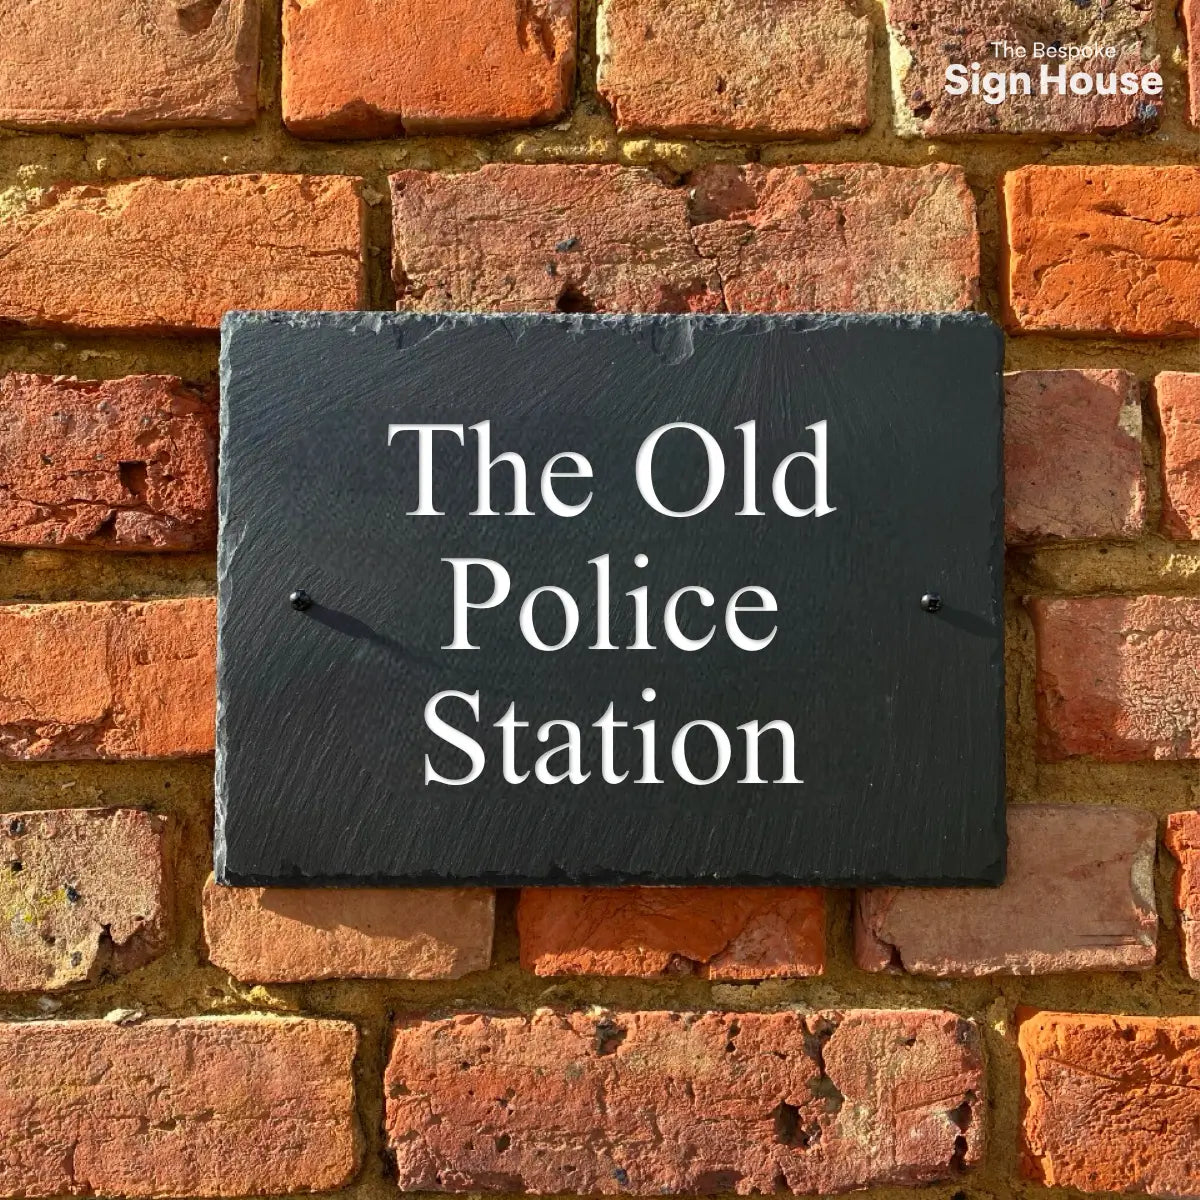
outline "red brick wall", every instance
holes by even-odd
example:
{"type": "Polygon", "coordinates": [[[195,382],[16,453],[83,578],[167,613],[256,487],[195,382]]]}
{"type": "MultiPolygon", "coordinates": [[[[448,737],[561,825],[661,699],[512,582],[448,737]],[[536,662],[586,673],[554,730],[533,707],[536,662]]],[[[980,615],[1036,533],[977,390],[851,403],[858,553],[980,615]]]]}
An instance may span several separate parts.
{"type": "Polygon", "coordinates": [[[1200,1195],[1200,167],[1200,5],[1128,0],[884,0],[600,0],[371,0],[210,0],[192,4],[0,0],[0,1183],[0,1196],[214,1197],[316,1191],[377,1200],[404,1190],[555,1194],[813,1192],[935,1184],[939,1197],[1031,1195],[1039,1187],[1200,1195]],[[227,308],[392,308],[416,311],[988,311],[1010,328],[1007,424],[1010,879],[997,891],[668,889],[271,891],[219,889],[209,880],[214,650],[217,323],[227,308]],[[985,58],[990,37],[1019,41],[1129,41],[1119,69],[1163,73],[1162,97],[987,104],[941,95],[945,63],[985,58]]]}

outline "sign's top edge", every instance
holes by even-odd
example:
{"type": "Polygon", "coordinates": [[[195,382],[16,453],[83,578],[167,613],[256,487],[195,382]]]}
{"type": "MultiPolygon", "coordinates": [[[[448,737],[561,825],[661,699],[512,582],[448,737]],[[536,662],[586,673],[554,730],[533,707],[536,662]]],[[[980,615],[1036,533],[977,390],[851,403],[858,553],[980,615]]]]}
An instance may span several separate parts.
{"type": "Polygon", "coordinates": [[[284,325],[295,328],[314,327],[380,332],[384,328],[418,324],[439,329],[488,324],[520,329],[542,324],[582,330],[591,328],[634,329],[684,322],[701,330],[734,329],[747,326],[817,330],[849,325],[925,329],[949,326],[990,328],[1001,334],[1001,327],[985,312],[862,313],[751,313],[599,314],[520,312],[466,312],[326,311],[236,310],[225,313],[221,324],[222,334],[249,326],[284,325]]]}

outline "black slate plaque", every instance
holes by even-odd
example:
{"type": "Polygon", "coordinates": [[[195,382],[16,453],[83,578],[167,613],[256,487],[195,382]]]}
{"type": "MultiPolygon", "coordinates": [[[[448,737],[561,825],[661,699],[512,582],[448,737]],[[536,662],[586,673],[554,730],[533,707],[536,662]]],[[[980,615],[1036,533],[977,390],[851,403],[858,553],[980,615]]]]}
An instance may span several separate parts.
{"type": "Polygon", "coordinates": [[[234,314],[223,324],[219,676],[216,861],[219,879],[241,884],[872,883],[997,883],[1004,862],[1001,387],[1002,336],[986,317],[566,317],[234,314]]]}

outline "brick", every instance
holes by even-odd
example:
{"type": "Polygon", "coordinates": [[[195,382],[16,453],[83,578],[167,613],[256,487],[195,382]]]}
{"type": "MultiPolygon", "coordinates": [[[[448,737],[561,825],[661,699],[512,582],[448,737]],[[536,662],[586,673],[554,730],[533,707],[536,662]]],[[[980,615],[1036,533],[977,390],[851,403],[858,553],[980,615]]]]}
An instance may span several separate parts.
{"type": "Polygon", "coordinates": [[[694,974],[714,981],[804,977],[822,974],[825,961],[825,893],[819,888],[573,888],[523,889],[517,915],[522,966],[538,975],[592,975],[649,977],[694,974]]]}
{"type": "Polygon", "coordinates": [[[868,126],[872,46],[870,21],[860,0],[781,0],[768,6],[739,4],[725,0],[602,0],[598,12],[598,89],[614,111],[620,132],[745,139],[828,136],[868,126]]]}
{"type": "Polygon", "coordinates": [[[357,1042],[356,1028],[347,1022],[272,1017],[202,1017],[124,1025],[101,1020],[0,1023],[0,1196],[106,1195],[124,1197],[225,1197],[334,1189],[350,1182],[360,1157],[352,1071],[357,1042]]]}
{"type": "Polygon", "coordinates": [[[484,889],[349,888],[244,888],[219,886],[210,877],[203,892],[204,926],[210,961],[240,980],[255,982],[296,982],[339,978],[452,980],[490,966],[494,923],[494,892],[484,889]]]}
{"type": "Polygon", "coordinates": [[[1018,330],[1140,337],[1185,337],[1200,333],[1200,166],[1058,166],[1022,168],[1005,176],[1008,239],[1007,316],[1011,327],[1018,330]]]}
{"type": "Polygon", "coordinates": [[[953,311],[970,308],[978,298],[979,253],[973,197],[960,168],[942,163],[914,169],[860,163],[772,168],[719,165],[701,170],[695,177],[694,236],[701,253],[718,267],[728,311],[828,311],[875,312],[953,311]]]}
{"type": "Polygon", "coordinates": [[[669,186],[648,171],[605,165],[494,165],[454,176],[408,170],[392,177],[398,307],[404,310],[664,312],[763,311],[942,311],[969,308],[977,298],[979,262],[973,199],[960,168],[940,164],[915,170],[864,164],[778,168],[713,166],[696,173],[689,188],[669,186]]]}
{"type": "Polygon", "coordinates": [[[562,115],[570,103],[575,71],[576,0],[387,0],[285,0],[283,11],[283,119],[291,132],[306,137],[368,137],[400,134],[475,133],[548,122],[562,115]]]}
{"type": "Polygon", "coordinates": [[[1200,539],[1200,374],[1166,372],[1156,378],[1154,392],[1162,439],[1161,465],[1163,500],[1163,533],[1177,539],[1200,539]]]}
{"type": "Polygon", "coordinates": [[[985,1085],[978,1029],[952,1013],[917,1010],[810,1013],[683,1013],[659,1012],[560,1014],[541,1009],[531,1017],[458,1016],[447,1020],[399,1023],[385,1075],[385,1127],[402,1191],[606,1194],[827,1193],[876,1185],[922,1183],[955,1177],[979,1160],[984,1137],[985,1085]]]}
{"type": "Polygon", "coordinates": [[[216,603],[210,598],[147,602],[111,602],[0,606],[0,679],[4,679],[4,695],[0,697],[0,758],[25,760],[174,758],[212,753],[214,745],[216,603]]]}
{"type": "Polygon", "coordinates": [[[1005,381],[1005,504],[1006,538],[1011,543],[1032,543],[1057,539],[1130,538],[1142,535],[1145,525],[1146,483],[1142,457],[1142,419],[1137,378],[1129,372],[1117,370],[1035,370],[1008,374],[1005,381]]]}
{"type": "Polygon", "coordinates": [[[249,124],[254,120],[257,106],[259,11],[257,0],[207,0],[189,5],[179,0],[160,0],[134,5],[125,0],[89,0],[85,9],[69,0],[29,3],[25,0],[0,0],[0,25],[5,31],[4,55],[0,60],[0,124],[26,128],[51,127],[69,131],[106,130],[144,130],[169,127],[249,124]]]}
{"type": "Polygon", "coordinates": [[[1183,0],[1179,8],[1184,27],[1187,45],[1188,61],[1188,74],[1190,89],[1189,115],[1192,125],[1200,128],[1200,0],[1183,0]]]}
{"type": "Polygon", "coordinates": [[[999,888],[889,888],[861,890],[856,897],[855,954],[857,966],[870,971],[896,970],[941,977],[976,977],[994,974],[1028,975],[1060,972],[1144,969],[1154,965],[1158,924],[1154,893],[1156,822],[1151,812],[1085,805],[1019,805],[1008,808],[1008,860],[1006,880],[999,888]]]}
{"type": "Polygon", "coordinates": [[[215,474],[217,435],[217,389],[192,387],[173,377],[142,375],[100,382],[13,372],[0,378],[0,544],[139,550],[190,550],[211,548],[216,538],[215,474]]]}
{"type": "Polygon", "coordinates": [[[1163,1196],[1194,1196],[1200,1193],[1200,1094],[1195,1082],[1200,1070],[1200,1019],[1193,1017],[1129,1017],[1079,1013],[1019,1013],[1019,1047],[1023,1065],[1025,1150],[1022,1173],[1044,1185],[1094,1192],[1142,1192],[1163,1196]]]}
{"type": "Polygon", "coordinates": [[[1200,979],[1200,811],[1172,813],[1168,818],[1165,846],[1178,863],[1178,869],[1175,878],[1175,902],[1179,917],[1185,966],[1192,979],[1200,979]]]}
{"type": "Polygon", "coordinates": [[[80,185],[27,190],[0,212],[0,256],[4,261],[5,288],[0,294],[0,321],[36,326],[127,331],[216,330],[224,312],[233,309],[354,309],[364,304],[363,219],[357,180],[339,176],[237,175],[171,180],[149,177],[106,186],[80,185]]]}
{"type": "Polygon", "coordinates": [[[1143,132],[1157,127],[1164,106],[1161,95],[1116,96],[1039,94],[1042,64],[1054,72],[1066,64],[1068,76],[1079,71],[1095,74],[1160,71],[1161,62],[1155,52],[1154,9],[1136,0],[1109,0],[1102,5],[1065,0],[1007,0],[1000,6],[989,0],[887,0],[887,22],[893,69],[898,131],[903,135],[937,137],[971,134],[1075,133],[1089,135],[1122,131],[1143,132]],[[1009,94],[1000,105],[987,102],[982,95],[952,95],[946,92],[946,70],[949,65],[978,63],[982,71],[1024,71],[1031,79],[1031,95],[1009,94]],[[1031,58],[1034,41],[1120,48],[1116,58],[1070,63],[1031,58]],[[1030,58],[996,58],[990,45],[994,40],[1025,47],[1030,58]]]}
{"type": "Polygon", "coordinates": [[[403,310],[664,312],[719,311],[722,306],[720,283],[712,266],[701,258],[689,234],[686,190],[668,186],[648,171],[605,165],[491,165],[455,176],[408,170],[392,176],[397,307],[403,310]]]}
{"type": "Polygon", "coordinates": [[[165,888],[165,819],[140,810],[115,808],[14,812],[0,818],[0,992],[53,991],[133,970],[153,960],[165,949],[168,932],[168,895],[165,888]]]}
{"type": "Polygon", "coordinates": [[[1036,637],[1037,674],[1038,748],[1041,758],[1053,761],[1084,754],[1103,761],[1200,758],[1200,677],[1194,668],[1200,654],[1200,598],[1153,596],[1035,600],[1030,603],[1036,637]]]}

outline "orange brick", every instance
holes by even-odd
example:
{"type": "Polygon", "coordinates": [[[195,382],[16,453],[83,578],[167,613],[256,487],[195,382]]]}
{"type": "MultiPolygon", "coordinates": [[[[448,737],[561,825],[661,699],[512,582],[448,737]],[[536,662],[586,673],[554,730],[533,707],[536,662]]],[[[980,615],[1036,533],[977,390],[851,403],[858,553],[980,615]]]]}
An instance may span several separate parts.
{"type": "Polygon", "coordinates": [[[26,128],[51,127],[66,130],[143,130],[169,127],[250,124],[257,110],[259,0],[209,0],[190,4],[168,0],[132,4],[125,0],[89,0],[84,8],[70,0],[0,0],[0,26],[4,31],[4,52],[0,59],[0,124],[26,128]]]}
{"type": "Polygon", "coordinates": [[[691,974],[716,980],[806,977],[823,973],[825,958],[825,906],[823,890],[808,888],[569,888],[523,889],[518,908],[522,966],[539,975],[653,976],[691,974]]]}
{"type": "Polygon", "coordinates": [[[217,437],[217,389],[194,388],[168,376],[134,376],[101,382],[16,373],[0,377],[0,544],[140,550],[192,550],[212,547],[216,532],[215,474],[217,437]]]}
{"type": "Polygon", "coordinates": [[[486,970],[490,963],[494,923],[494,893],[486,889],[344,888],[248,888],[219,886],[210,878],[204,889],[204,927],[211,961],[240,980],[259,982],[294,982],[338,978],[412,979],[455,979],[473,971],[486,970]]]}
{"type": "Polygon", "coordinates": [[[979,1032],[973,1023],[952,1013],[914,1009],[901,1011],[741,1013],[615,1012],[560,1014],[541,1009],[531,1017],[458,1016],[443,1020],[399,1023],[385,1077],[385,1127],[402,1191],[652,1195],[830,1193],[881,1185],[910,1185],[957,1178],[981,1157],[987,1108],[979,1032]]]}
{"type": "Polygon", "coordinates": [[[1187,44],[1190,93],[1189,115],[1192,125],[1200,127],[1200,0],[1182,0],[1179,11],[1184,27],[1187,44]]]}
{"type": "Polygon", "coordinates": [[[213,753],[214,741],[216,605],[212,598],[177,600],[0,606],[0,672],[5,694],[0,699],[0,759],[112,759],[169,758],[213,753]]]}
{"type": "Polygon", "coordinates": [[[1041,757],[1052,761],[1084,754],[1105,761],[1200,758],[1200,677],[1195,668],[1200,655],[1200,598],[1143,596],[1035,600],[1030,603],[1036,637],[1038,746],[1041,757]]]}
{"type": "Polygon", "coordinates": [[[657,132],[680,136],[747,138],[830,136],[869,125],[869,95],[872,61],[872,33],[865,7],[856,0],[777,0],[769,5],[721,3],[710,0],[602,0],[598,12],[598,88],[615,112],[618,129],[629,133],[657,132]]]}
{"type": "Polygon", "coordinates": [[[1193,979],[1200,979],[1200,811],[1174,812],[1169,817],[1164,845],[1179,864],[1175,880],[1175,899],[1183,945],[1184,963],[1188,973],[1193,979]]]}
{"type": "Polygon", "coordinates": [[[361,1156],[352,1071],[358,1038],[356,1028],[347,1022],[253,1016],[154,1020],[128,1026],[103,1020],[0,1023],[0,1196],[101,1195],[140,1198],[185,1196],[233,1197],[333,1190],[351,1181],[361,1156]]]}
{"type": "Polygon", "coordinates": [[[355,309],[364,304],[363,219],[357,180],[341,176],[237,175],[173,180],[146,178],[106,186],[80,185],[28,191],[0,216],[0,257],[4,262],[4,287],[0,294],[0,320],[37,326],[142,331],[216,329],[224,312],[233,309],[355,309]]]}
{"type": "Polygon", "coordinates": [[[1155,397],[1162,437],[1163,532],[1169,537],[1180,539],[1200,539],[1200,374],[1169,372],[1158,375],[1155,384],[1155,397]]]}
{"type": "Polygon", "coordinates": [[[576,0],[322,0],[285,0],[283,11],[283,117],[291,132],[308,137],[363,137],[411,134],[482,132],[548,122],[560,116],[569,105],[575,72],[576,0]]]}
{"type": "Polygon", "coordinates": [[[1200,334],[1200,166],[1041,166],[1021,168],[1005,177],[1008,236],[1008,320],[1017,330],[1142,337],[1185,337],[1200,334]]]}
{"type": "Polygon", "coordinates": [[[1133,1017],[1080,1013],[1018,1013],[1024,1088],[1024,1174],[1044,1185],[1093,1192],[1133,1192],[1164,1196],[1193,1196],[1200,1193],[1200,1092],[1195,1083],[1200,1071],[1200,1020],[1195,1017],[1133,1017]]]}

